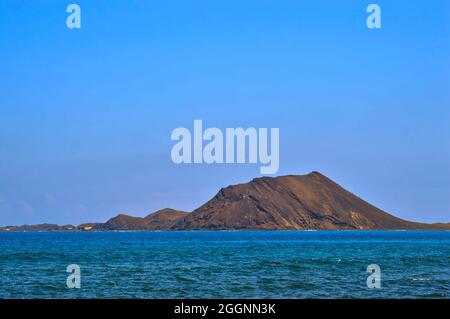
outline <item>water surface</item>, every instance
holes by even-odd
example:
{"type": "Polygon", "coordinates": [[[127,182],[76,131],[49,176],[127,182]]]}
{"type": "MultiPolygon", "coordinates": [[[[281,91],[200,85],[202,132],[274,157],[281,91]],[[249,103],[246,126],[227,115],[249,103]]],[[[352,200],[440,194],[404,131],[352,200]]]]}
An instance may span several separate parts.
{"type": "Polygon", "coordinates": [[[0,298],[418,298],[450,298],[450,231],[205,231],[175,232],[72,232],[58,233],[40,232],[18,233],[0,232],[0,298]],[[81,268],[81,289],[68,289],[66,285],[66,267],[70,264],[78,264],[81,268]],[[369,264],[378,264],[382,271],[382,289],[368,289],[366,283],[368,275],[366,269],[369,264]]]}

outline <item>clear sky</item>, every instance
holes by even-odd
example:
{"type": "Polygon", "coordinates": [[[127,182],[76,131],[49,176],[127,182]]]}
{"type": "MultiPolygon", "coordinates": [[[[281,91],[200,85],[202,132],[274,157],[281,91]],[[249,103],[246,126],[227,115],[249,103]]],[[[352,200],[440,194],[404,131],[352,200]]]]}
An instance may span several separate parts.
{"type": "Polygon", "coordinates": [[[259,165],[174,165],[170,157],[172,129],[182,126],[192,128],[194,119],[202,119],[206,127],[280,127],[280,175],[307,173],[316,169],[378,207],[403,218],[427,222],[450,221],[450,0],[373,1],[382,7],[382,29],[372,30],[366,27],[368,1],[345,0],[245,1],[222,0],[212,1],[93,1],[35,1],[1,0],[0,5],[0,225],[47,222],[79,224],[90,221],[104,221],[120,212],[141,216],[164,207],[191,210],[212,197],[222,186],[247,181],[259,175],[259,165]],[[82,27],[78,30],[66,28],[66,6],[71,3],[80,4],[82,27]]]}

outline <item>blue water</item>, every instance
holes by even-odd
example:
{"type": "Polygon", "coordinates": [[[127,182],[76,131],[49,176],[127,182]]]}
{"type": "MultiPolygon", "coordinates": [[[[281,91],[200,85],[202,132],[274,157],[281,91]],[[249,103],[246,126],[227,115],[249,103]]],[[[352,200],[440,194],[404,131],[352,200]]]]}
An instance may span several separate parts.
{"type": "Polygon", "coordinates": [[[96,233],[92,232],[56,233],[0,233],[0,298],[263,298],[450,298],[450,231],[225,231],[221,232],[112,232],[96,233]],[[78,264],[81,268],[81,289],[68,289],[66,285],[66,267],[70,264],[78,264]],[[381,268],[381,289],[367,289],[366,280],[369,275],[366,271],[368,264],[378,264],[381,268]]]}

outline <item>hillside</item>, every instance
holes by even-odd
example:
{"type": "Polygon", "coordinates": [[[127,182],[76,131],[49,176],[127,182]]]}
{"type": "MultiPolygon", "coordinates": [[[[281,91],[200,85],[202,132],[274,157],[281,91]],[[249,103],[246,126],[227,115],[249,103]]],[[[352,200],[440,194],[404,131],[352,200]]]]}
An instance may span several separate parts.
{"type": "Polygon", "coordinates": [[[190,214],[181,219],[174,225],[173,229],[421,229],[438,228],[438,226],[409,222],[391,215],[377,208],[351,193],[320,173],[314,172],[307,175],[257,178],[248,183],[231,186],[220,190],[216,196],[190,214]]]}
{"type": "Polygon", "coordinates": [[[435,224],[416,223],[398,218],[372,205],[348,191],[325,176],[317,172],[312,172],[306,175],[293,175],[277,177],[263,177],[254,179],[247,183],[230,186],[222,189],[210,200],[190,213],[175,210],[168,208],[157,211],[145,217],[136,217],[120,214],[103,223],[89,223],[80,225],[76,227],[71,225],[61,226],[50,224],[15,226],[7,226],[0,229],[4,231],[67,231],[71,230],[98,231],[111,231],[124,230],[128,231],[149,230],[226,230],[243,229],[282,230],[379,230],[400,229],[404,230],[421,229],[450,229],[450,224],[441,223],[435,224]]]}

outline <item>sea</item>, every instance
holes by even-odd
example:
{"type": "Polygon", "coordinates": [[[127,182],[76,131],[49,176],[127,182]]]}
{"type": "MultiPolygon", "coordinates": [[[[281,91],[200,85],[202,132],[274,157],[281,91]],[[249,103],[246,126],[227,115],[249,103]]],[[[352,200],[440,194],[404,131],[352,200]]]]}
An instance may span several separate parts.
{"type": "Polygon", "coordinates": [[[174,232],[0,232],[0,298],[196,298],[420,298],[450,298],[450,231],[178,231],[174,232]],[[67,279],[75,273],[67,272],[69,264],[78,266],[80,288],[69,288],[67,279]]]}

